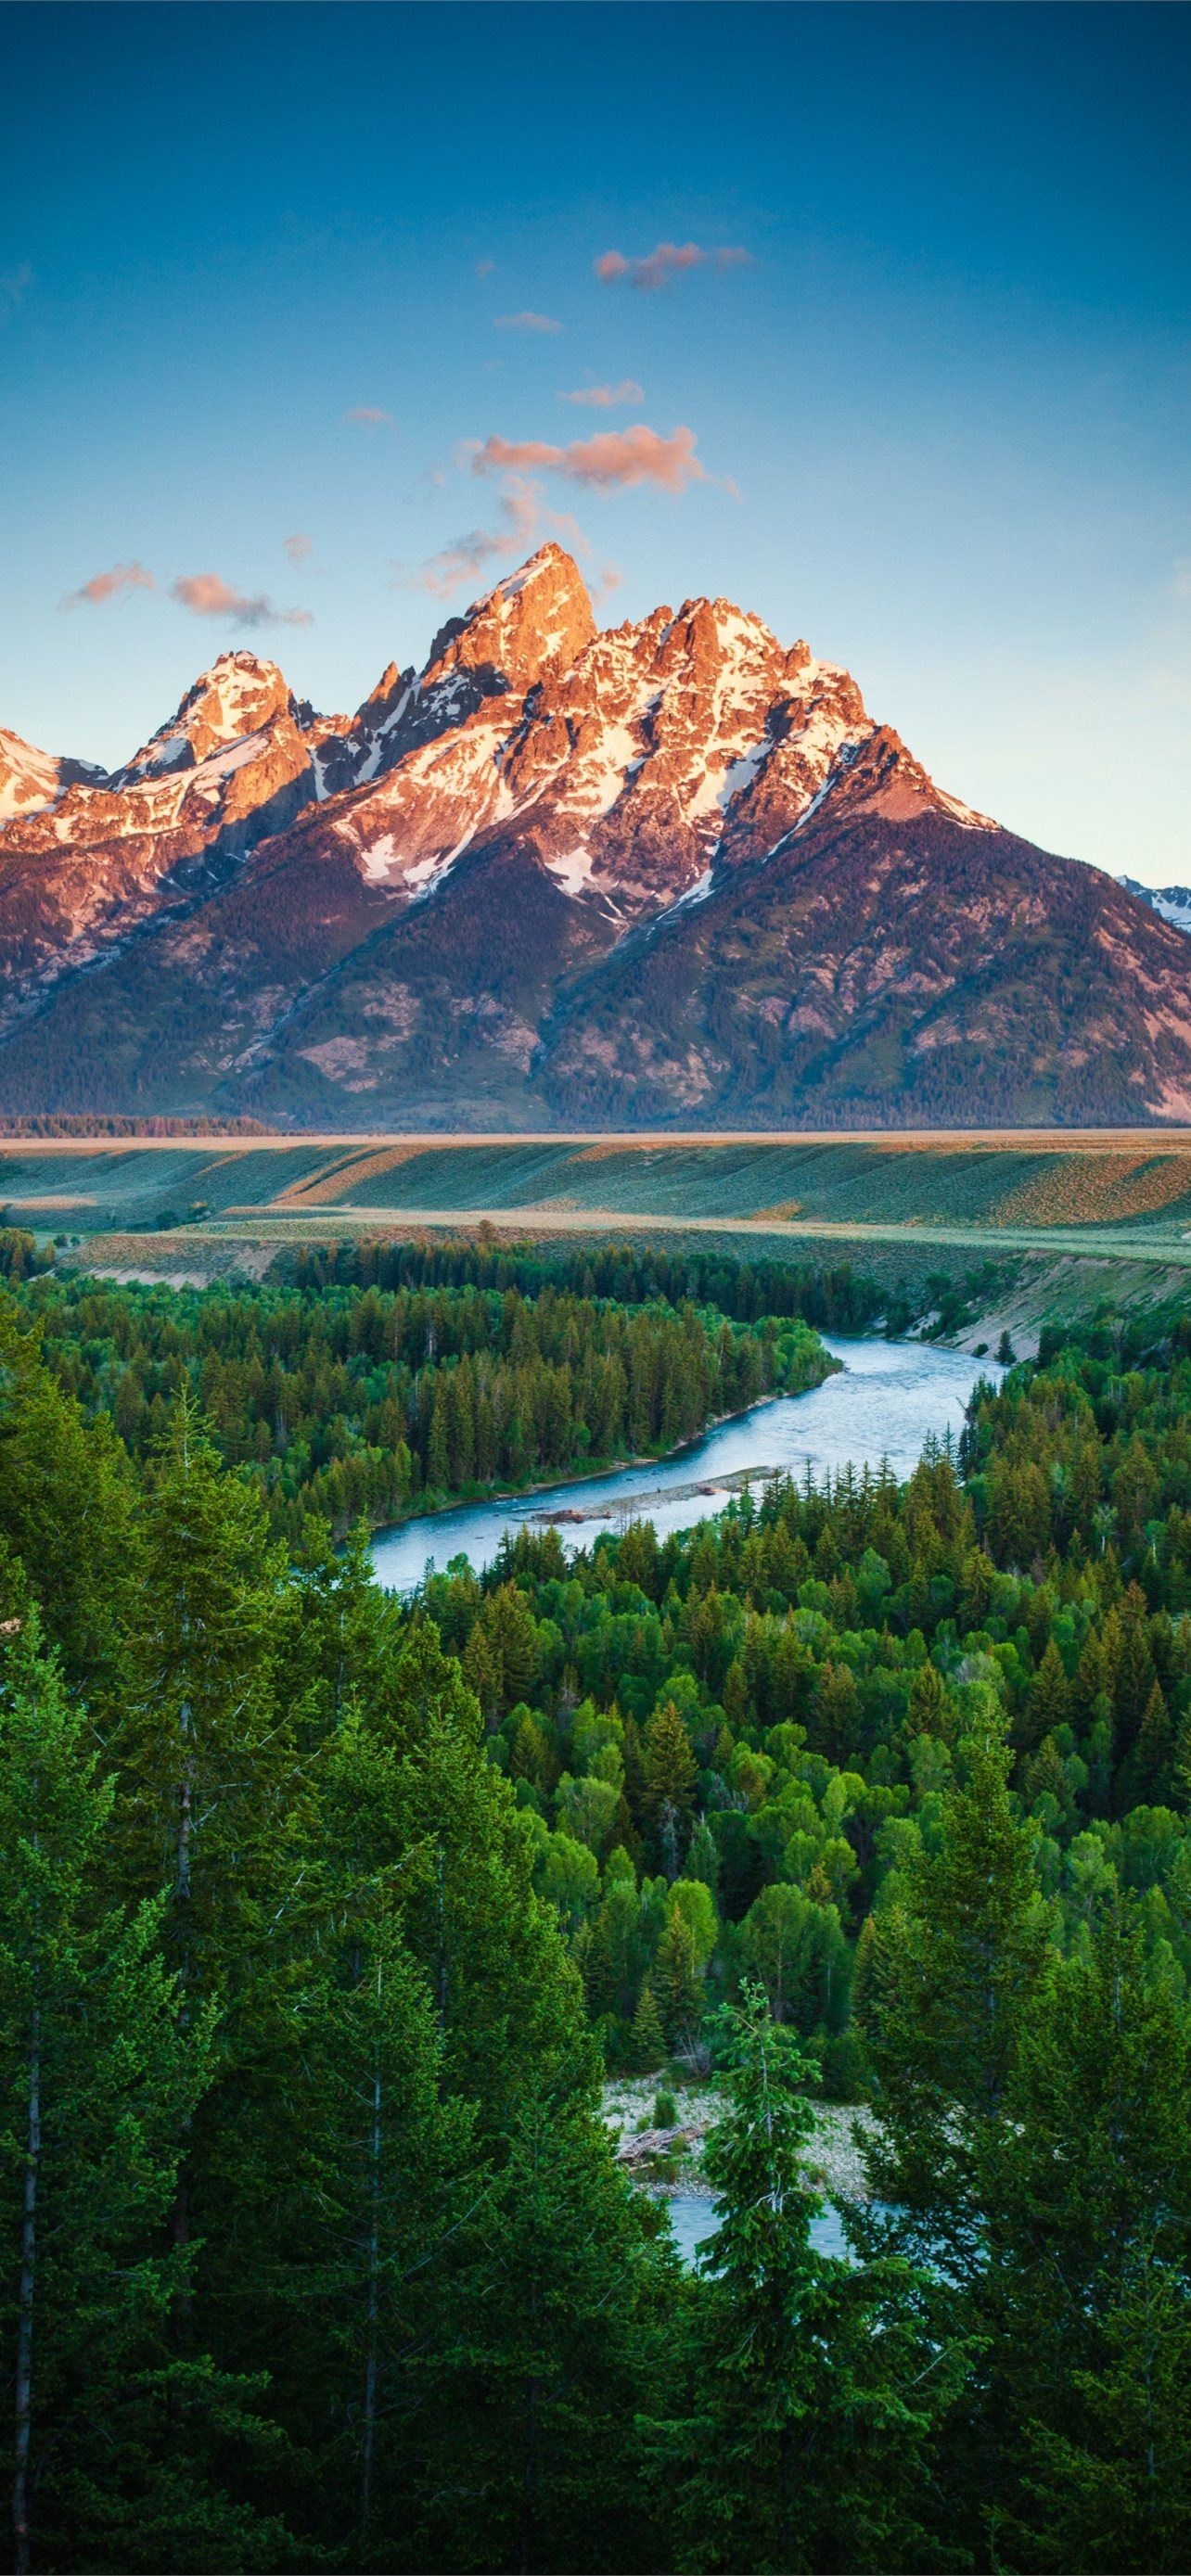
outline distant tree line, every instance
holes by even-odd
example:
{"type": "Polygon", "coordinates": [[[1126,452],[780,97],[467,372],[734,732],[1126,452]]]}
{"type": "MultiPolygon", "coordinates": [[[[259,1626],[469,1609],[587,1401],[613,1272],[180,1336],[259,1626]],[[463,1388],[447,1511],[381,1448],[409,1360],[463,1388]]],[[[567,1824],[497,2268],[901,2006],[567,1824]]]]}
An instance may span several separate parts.
{"type": "Polygon", "coordinates": [[[134,1116],[117,1113],[42,1113],[0,1113],[0,1135],[43,1137],[112,1137],[267,1136],[278,1132],[266,1123],[251,1117],[203,1115],[183,1119],[157,1115],[134,1116]]]}

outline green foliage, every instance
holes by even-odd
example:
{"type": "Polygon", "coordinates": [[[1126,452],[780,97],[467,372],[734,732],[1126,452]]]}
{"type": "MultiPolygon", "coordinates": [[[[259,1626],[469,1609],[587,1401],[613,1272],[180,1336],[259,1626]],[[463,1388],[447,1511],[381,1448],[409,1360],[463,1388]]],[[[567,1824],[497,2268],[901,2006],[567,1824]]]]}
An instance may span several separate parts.
{"type": "Polygon", "coordinates": [[[808,2570],[921,2564],[919,2506],[927,2501],[924,2454],[933,2419],[954,2391],[955,2369],[933,2367],[916,2316],[914,2275],[888,2264],[860,2272],[813,2249],[810,2226],[819,2209],[806,2167],[812,2117],[804,2090],[814,2071],[790,2033],[773,2022],[763,1989],[746,1985],[740,2006],[720,2015],[718,2052],[727,2096],[726,2113],[707,2141],[703,2168],[720,2201],[721,2225],[700,2258],[705,2277],[686,2318],[675,2414],[651,2427],[656,2452],[674,2478],[677,2564],[692,2569],[808,2570]]]}
{"type": "MultiPolygon", "coordinates": [[[[262,1488],[275,1529],[299,1544],[311,1515],[322,1515],[339,1535],[361,1514],[374,1524],[443,1502],[453,1493],[483,1493],[638,1453],[671,1449],[718,1415],[740,1409],[771,1390],[815,1385],[834,1365],[814,1331],[798,1314],[732,1323],[714,1306],[679,1295],[619,1305],[588,1287],[576,1294],[539,1271],[528,1294],[519,1286],[312,1286],[305,1258],[292,1284],[194,1289],[115,1288],[77,1277],[27,1281],[21,1294],[61,1385],[90,1414],[107,1414],[134,1459],[150,1455],[185,1387],[200,1405],[223,1460],[262,1488]]],[[[0,1270],[17,1283],[35,1268],[18,1240],[0,1234],[0,1270]]]]}
{"type": "Polygon", "coordinates": [[[502,1439],[588,1438],[618,1366],[622,1423],[668,1439],[674,1419],[797,1363],[790,1311],[661,1309],[645,1257],[552,1284],[476,1255],[375,1252],[280,1289],[201,1297],[18,1281],[0,1327],[0,2211],[9,2247],[0,2318],[16,2405],[18,2565],[95,2567],[1152,2568],[1187,2564],[1191,2033],[1191,1333],[1094,1332],[977,1396],[958,1456],[931,1445],[914,1476],[784,1480],[681,1537],[637,1524],[568,1560],[555,1531],[521,1531],[482,1578],[458,1562],[405,1605],[377,1591],[361,1526],[340,1550],[315,1513],[394,1371],[411,1483],[460,1436],[452,1385],[502,1384],[502,1439]],[[656,2206],[627,2186],[598,2113],[600,2065],[656,2078],[662,2120],[669,2054],[725,2088],[705,2167],[724,2222],[699,2276],[678,2271],[656,2206]],[[853,2263],[816,2250],[811,2092],[873,2103],[872,2202],[849,2218],[853,2263]],[[303,1390],[276,1446],[275,1369],[303,1390]]]}

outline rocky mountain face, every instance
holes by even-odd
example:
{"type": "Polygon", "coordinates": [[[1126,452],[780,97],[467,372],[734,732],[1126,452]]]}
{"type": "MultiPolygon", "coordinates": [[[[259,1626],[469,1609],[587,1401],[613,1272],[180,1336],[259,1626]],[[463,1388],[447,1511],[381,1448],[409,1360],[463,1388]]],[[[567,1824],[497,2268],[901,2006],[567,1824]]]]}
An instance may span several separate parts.
{"type": "Polygon", "coordinates": [[[297,1125],[909,1124],[1167,1119],[1191,1116],[1191,1003],[1184,936],[1128,887],[1020,841],[936,786],[894,733],[868,716],[852,678],[723,600],[698,599],[601,633],[576,563],[551,544],[436,636],[423,671],[387,669],[355,716],[321,716],[292,696],[279,669],[247,651],[223,655],[150,742],[107,778],[0,738],[0,1093],[7,1108],[249,1112],[297,1125]]]}

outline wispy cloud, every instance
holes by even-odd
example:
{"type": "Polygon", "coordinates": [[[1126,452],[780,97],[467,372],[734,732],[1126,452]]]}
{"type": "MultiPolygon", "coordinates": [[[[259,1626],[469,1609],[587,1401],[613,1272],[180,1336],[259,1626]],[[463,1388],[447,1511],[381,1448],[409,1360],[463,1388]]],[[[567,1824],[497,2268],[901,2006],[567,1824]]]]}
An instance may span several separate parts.
{"type": "Polygon", "coordinates": [[[680,493],[691,483],[712,480],[695,454],[696,434],[682,425],[666,437],[641,423],[628,429],[599,431],[589,439],[561,446],[541,441],[512,442],[493,435],[467,452],[473,474],[546,470],[604,492],[647,484],[672,494],[680,493]]]}
{"type": "Polygon", "coordinates": [[[395,426],[394,416],[386,409],[373,406],[361,405],[348,410],[343,417],[348,423],[366,427],[395,426]]]}
{"type": "Polygon", "coordinates": [[[60,604],[65,610],[83,604],[100,605],[117,594],[132,590],[153,591],[156,587],[153,574],[137,560],[112,567],[95,575],[77,590],[65,596],[60,604]]]}
{"type": "Polygon", "coordinates": [[[483,258],[474,263],[474,274],[478,280],[484,280],[496,272],[496,261],[490,258],[483,258]]]}
{"type": "Polygon", "coordinates": [[[572,405],[606,410],[630,403],[638,403],[644,400],[643,387],[633,380],[625,378],[619,385],[596,385],[560,392],[557,398],[572,405]]]}
{"type": "Polygon", "coordinates": [[[467,583],[476,583],[489,568],[531,545],[537,529],[541,497],[539,488],[521,477],[508,476],[499,499],[500,521],[495,527],[475,528],[458,537],[414,569],[398,566],[394,572],[398,586],[422,589],[437,597],[446,597],[467,583]]]}
{"type": "Polygon", "coordinates": [[[531,310],[523,310],[516,313],[495,317],[494,328],[531,334],[555,336],[561,333],[563,326],[557,319],[531,310]]]}
{"type": "Polygon", "coordinates": [[[31,263],[23,261],[13,270],[0,273],[0,316],[8,316],[17,310],[29,289],[36,281],[31,263]]]}
{"type": "Polygon", "coordinates": [[[598,256],[593,263],[595,276],[605,283],[625,283],[637,290],[647,292],[658,290],[686,271],[707,266],[723,271],[750,264],[752,255],[741,246],[706,247],[693,242],[680,245],[665,240],[644,256],[626,257],[618,250],[610,250],[598,256]]]}
{"type": "Polygon", "coordinates": [[[215,574],[207,573],[175,579],[170,587],[170,597],[198,616],[221,618],[240,626],[255,627],[273,624],[306,626],[313,622],[310,611],[302,609],[278,609],[266,594],[246,595],[238,592],[215,574]]]}
{"type": "Polygon", "coordinates": [[[396,586],[422,589],[437,597],[448,597],[465,586],[475,589],[498,566],[532,551],[546,529],[562,537],[581,554],[590,550],[572,515],[548,509],[540,486],[531,479],[511,472],[502,478],[497,524],[468,531],[415,568],[395,567],[396,586]]]}
{"type": "Polygon", "coordinates": [[[283,539],[283,549],[292,566],[297,569],[305,562],[312,552],[312,540],[308,535],[301,533],[294,533],[283,539]]]}

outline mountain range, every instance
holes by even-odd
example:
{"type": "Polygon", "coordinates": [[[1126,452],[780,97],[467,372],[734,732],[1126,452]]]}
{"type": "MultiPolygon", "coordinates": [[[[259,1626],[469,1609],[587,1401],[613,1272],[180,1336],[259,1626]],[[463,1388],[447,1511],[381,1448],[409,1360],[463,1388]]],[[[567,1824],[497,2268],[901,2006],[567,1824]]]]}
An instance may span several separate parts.
{"type": "Polygon", "coordinates": [[[724,600],[699,598],[602,632],[576,563],[551,543],[436,635],[422,671],[387,668],[354,716],[321,716],[291,692],[278,666],[245,649],[219,656],[157,733],[115,772],[45,754],[0,730],[0,1105],[7,1110],[249,1114],[291,1127],[800,1127],[1131,1123],[1191,1117],[1191,958],[1174,903],[1024,841],[938,787],[894,732],[869,716],[853,678],[724,600]]]}

